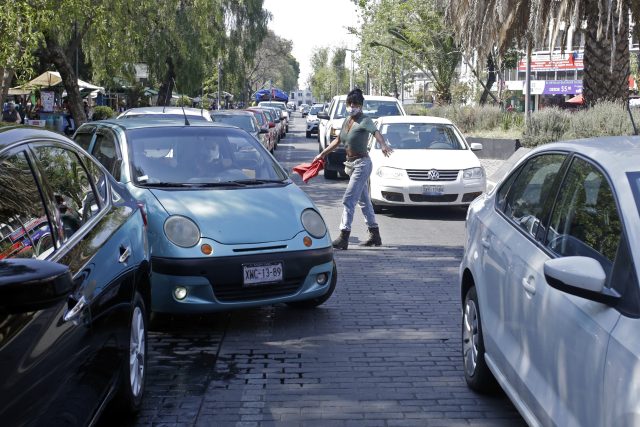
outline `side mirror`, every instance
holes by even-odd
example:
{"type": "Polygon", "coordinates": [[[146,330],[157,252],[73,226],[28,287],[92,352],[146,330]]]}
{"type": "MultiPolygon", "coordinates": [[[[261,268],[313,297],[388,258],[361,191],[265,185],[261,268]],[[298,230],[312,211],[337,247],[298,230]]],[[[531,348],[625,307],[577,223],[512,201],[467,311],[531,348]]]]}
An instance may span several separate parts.
{"type": "Polygon", "coordinates": [[[547,283],[552,287],[566,293],[612,306],[616,304],[621,297],[615,290],[605,287],[606,275],[604,270],[599,262],[593,258],[582,256],[568,256],[549,260],[544,263],[544,272],[547,283]]]}
{"type": "Polygon", "coordinates": [[[73,282],[68,266],[43,260],[31,259],[5,259],[0,262],[0,308],[10,313],[20,313],[40,310],[53,306],[61,300],[66,298],[73,289],[73,282]]]}
{"type": "Polygon", "coordinates": [[[262,134],[266,134],[268,133],[268,129],[264,128],[260,128],[260,129],[259,133],[262,134]]]}
{"type": "Polygon", "coordinates": [[[480,143],[471,143],[470,146],[471,150],[474,151],[479,151],[483,149],[483,145],[480,143]]]}
{"type": "Polygon", "coordinates": [[[325,112],[324,111],[322,112],[318,112],[317,117],[319,119],[325,120],[329,120],[330,119],[329,115],[325,112]]]}

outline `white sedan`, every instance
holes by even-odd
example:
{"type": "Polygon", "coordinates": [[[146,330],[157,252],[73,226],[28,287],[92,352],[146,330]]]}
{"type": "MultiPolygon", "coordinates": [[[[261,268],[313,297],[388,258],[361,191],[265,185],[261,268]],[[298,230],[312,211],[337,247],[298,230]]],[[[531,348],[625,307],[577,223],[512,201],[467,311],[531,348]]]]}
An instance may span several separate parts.
{"type": "Polygon", "coordinates": [[[377,213],[384,206],[411,205],[415,206],[434,205],[467,205],[486,190],[486,179],[484,170],[473,151],[482,149],[482,145],[477,143],[467,144],[459,130],[449,120],[427,116],[388,116],[379,118],[376,123],[382,135],[394,151],[391,156],[385,158],[380,147],[372,136],[369,144],[370,148],[369,152],[373,166],[370,182],[371,200],[377,213]]]}
{"type": "Polygon", "coordinates": [[[491,192],[475,200],[469,207],[466,223],[465,250],[459,271],[460,295],[463,314],[461,337],[466,381],[470,388],[481,392],[492,391],[499,383],[530,426],[640,426],[640,338],[640,154],[640,137],[609,137],[549,144],[530,151],[491,192]]]}

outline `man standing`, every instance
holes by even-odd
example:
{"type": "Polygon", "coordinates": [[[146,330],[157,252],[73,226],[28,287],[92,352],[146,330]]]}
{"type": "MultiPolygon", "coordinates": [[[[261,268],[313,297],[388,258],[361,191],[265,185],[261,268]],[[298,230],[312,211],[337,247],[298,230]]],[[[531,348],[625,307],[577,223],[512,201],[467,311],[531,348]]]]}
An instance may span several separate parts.
{"type": "Polygon", "coordinates": [[[21,123],[21,119],[20,115],[16,109],[15,107],[15,103],[11,100],[8,104],[8,109],[3,112],[2,117],[2,121],[6,122],[15,123],[21,123]]]}

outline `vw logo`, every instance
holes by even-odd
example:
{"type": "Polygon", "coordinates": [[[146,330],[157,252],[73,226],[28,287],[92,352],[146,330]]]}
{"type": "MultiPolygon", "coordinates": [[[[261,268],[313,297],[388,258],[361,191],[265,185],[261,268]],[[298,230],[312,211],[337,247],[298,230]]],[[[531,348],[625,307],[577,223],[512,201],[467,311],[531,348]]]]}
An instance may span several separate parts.
{"type": "Polygon", "coordinates": [[[438,170],[434,169],[433,169],[429,171],[428,172],[427,176],[429,180],[435,181],[439,179],[439,174],[438,170]]]}

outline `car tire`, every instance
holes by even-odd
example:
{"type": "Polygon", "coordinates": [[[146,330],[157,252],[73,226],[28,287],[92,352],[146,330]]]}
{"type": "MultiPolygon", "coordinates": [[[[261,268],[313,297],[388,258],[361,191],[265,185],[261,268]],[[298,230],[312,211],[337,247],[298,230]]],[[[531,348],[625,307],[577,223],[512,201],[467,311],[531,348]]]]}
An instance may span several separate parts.
{"type": "Polygon", "coordinates": [[[141,406],[145,387],[147,368],[148,341],[147,337],[148,325],[148,315],[144,301],[140,293],[136,292],[134,296],[133,305],[133,311],[129,323],[129,345],[127,351],[127,357],[122,366],[122,371],[118,393],[115,407],[124,414],[134,414],[138,412],[141,406]]]}
{"type": "Polygon", "coordinates": [[[465,297],[462,324],[462,349],[463,363],[465,378],[468,387],[477,392],[485,394],[489,394],[494,393],[498,390],[499,386],[488,366],[484,358],[485,354],[477,292],[475,287],[471,287],[468,291],[465,297]]]}
{"type": "Polygon", "coordinates": [[[324,169],[324,175],[325,179],[332,180],[333,180],[337,179],[338,175],[338,173],[336,170],[332,170],[324,169]]]}
{"type": "Polygon", "coordinates": [[[293,308],[309,309],[314,308],[319,306],[328,300],[332,295],[335,290],[337,282],[337,269],[336,265],[335,260],[333,262],[332,279],[329,285],[329,290],[323,295],[319,297],[314,298],[307,300],[291,302],[287,303],[287,305],[293,308]]]}
{"type": "Polygon", "coordinates": [[[307,131],[306,134],[306,138],[311,138],[311,133],[307,131]]]}

